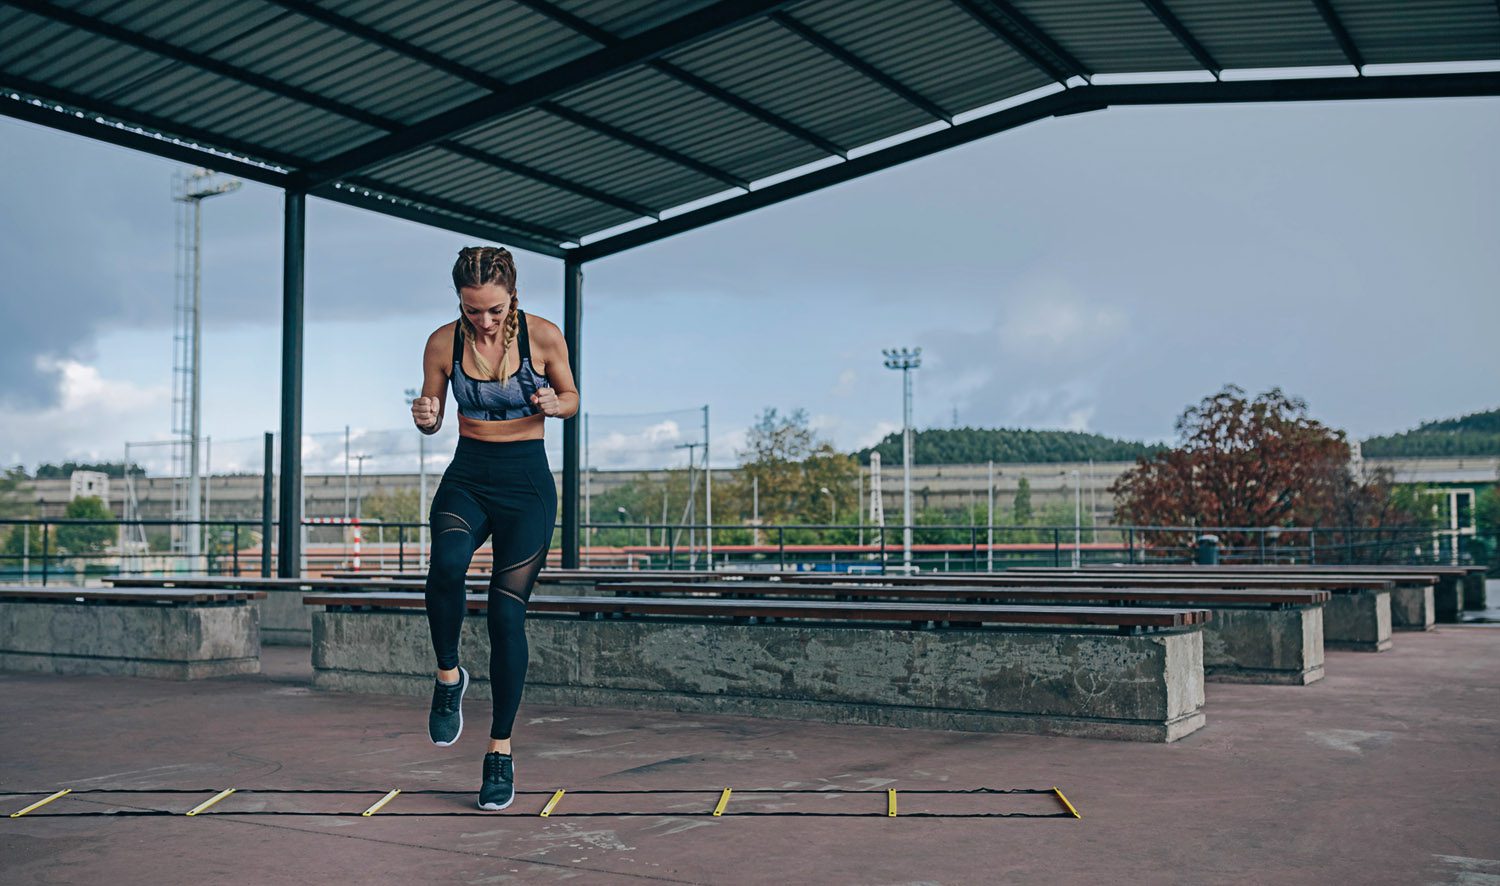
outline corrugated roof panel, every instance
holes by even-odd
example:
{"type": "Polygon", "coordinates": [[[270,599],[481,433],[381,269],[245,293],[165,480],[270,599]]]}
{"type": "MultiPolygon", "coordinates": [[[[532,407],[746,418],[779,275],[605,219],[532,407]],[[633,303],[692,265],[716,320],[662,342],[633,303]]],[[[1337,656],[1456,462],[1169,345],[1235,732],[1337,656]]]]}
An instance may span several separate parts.
{"type": "Polygon", "coordinates": [[[440,55],[490,77],[510,83],[524,79],[597,49],[597,45],[519,3],[486,0],[422,0],[397,4],[388,0],[346,0],[329,4],[331,10],[440,55]]]}
{"type": "Polygon", "coordinates": [[[301,18],[274,22],[252,33],[242,35],[211,54],[234,58],[237,64],[274,81],[304,90],[335,103],[408,124],[425,117],[423,106],[449,106],[484,92],[456,77],[309,20],[301,18]]]}
{"type": "Polygon", "coordinates": [[[1246,68],[1342,65],[1349,64],[1327,26],[1310,0],[1258,0],[1254,4],[1233,0],[1168,0],[1169,7],[1201,44],[1226,68],[1246,68]]]}
{"type": "Polygon", "coordinates": [[[954,114],[1052,83],[1052,79],[948,0],[889,0],[860,4],[820,1],[791,8],[791,14],[954,114]]]}
{"type": "Polygon", "coordinates": [[[659,210],[677,204],[679,194],[694,193],[696,197],[722,189],[723,185],[684,166],[540,110],[535,110],[516,115],[462,137],[461,143],[586,186],[592,187],[659,210]]]}
{"type": "Polygon", "coordinates": [[[569,94],[561,103],[727,171],[748,181],[827,156],[824,151],[656,71],[634,71],[569,94]]]}
{"type": "Polygon", "coordinates": [[[493,207],[495,212],[530,219],[540,225],[581,233],[634,219],[633,214],[557,188],[483,164],[442,149],[430,148],[367,173],[360,177],[430,194],[481,209],[493,207]]]}
{"type": "MultiPolygon", "coordinates": [[[[1045,34],[1076,58],[1092,73],[1112,73],[1126,71],[1157,71],[1197,69],[1202,67],[1141,0],[1013,0],[1013,5],[1045,34]]],[[[1164,0],[1163,5],[1171,7],[1171,0],[1164,0]]]]}
{"type": "Polygon", "coordinates": [[[1492,0],[1425,0],[1419,3],[1406,0],[1340,0],[1333,5],[1367,63],[1410,63],[1457,60],[1500,60],[1500,5],[1492,0]]]}
{"type": "Polygon", "coordinates": [[[933,118],[860,73],[772,21],[759,21],[738,27],[719,38],[669,56],[669,61],[733,94],[847,148],[931,122],[933,118]]]}
{"type": "Polygon", "coordinates": [[[554,0],[556,6],[618,37],[628,37],[709,6],[718,0],[554,0]]]}

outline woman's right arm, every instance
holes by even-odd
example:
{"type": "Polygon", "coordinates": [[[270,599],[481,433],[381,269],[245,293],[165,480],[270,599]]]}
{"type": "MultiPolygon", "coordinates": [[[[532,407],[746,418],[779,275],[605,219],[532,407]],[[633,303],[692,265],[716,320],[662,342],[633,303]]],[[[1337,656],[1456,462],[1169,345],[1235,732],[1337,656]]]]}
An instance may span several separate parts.
{"type": "Polygon", "coordinates": [[[450,354],[451,336],[451,327],[446,325],[430,335],[423,354],[423,382],[419,398],[412,401],[411,411],[414,424],[425,434],[434,434],[441,428],[445,405],[445,395],[449,369],[447,365],[450,354]],[[447,337],[443,335],[445,329],[450,333],[447,337]]]}

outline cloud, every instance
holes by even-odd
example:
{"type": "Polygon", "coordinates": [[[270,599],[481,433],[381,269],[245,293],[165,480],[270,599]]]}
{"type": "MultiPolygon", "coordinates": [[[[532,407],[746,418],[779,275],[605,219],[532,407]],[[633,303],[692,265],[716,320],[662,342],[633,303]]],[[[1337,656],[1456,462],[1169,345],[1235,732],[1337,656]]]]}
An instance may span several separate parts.
{"type": "Polygon", "coordinates": [[[1023,282],[1015,299],[1009,300],[997,323],[995,334],[1004,353],[1014,358],[1057,364],[1074,364],[1121,339],[1129,333],[1129,320],[1122,310],[1087,299],[1063,277],[1044,273],[1023,282]]]}
{"type": "Polygon", "coordinates": [[[845,369],[839,375],[836,383],[830,390],[831,395],[837,397],[847,397],[855,393],[858,374],[854,369],[845,369]]]}
{"type": "Polygon", "coordinates": [[[33,465],[44,462],[120,460],[123,456],[121,440],[161,439],[160,431],[170,413],[171,397],[168,385],[144,386],[102,377],[97,368],[79,361],[35,356],[29,371],[57,393],[54,405],[41,408],[25,405],[0,407],[0,426],[5,429],[0,439],[0,452],[7,463],[33,465]]]}

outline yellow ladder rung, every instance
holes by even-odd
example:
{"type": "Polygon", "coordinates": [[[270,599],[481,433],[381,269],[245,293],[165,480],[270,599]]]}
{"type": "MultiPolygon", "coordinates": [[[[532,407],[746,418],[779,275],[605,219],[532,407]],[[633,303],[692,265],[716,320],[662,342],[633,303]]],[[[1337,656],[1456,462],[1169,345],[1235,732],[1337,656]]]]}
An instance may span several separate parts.
{"type": "Polygon", "coordinates": [[[232,788],[224,790],[185,813],[188,816],[194,816],[207,809],[235,792],[237,790],[232,788]]]}
{"type": "Polygon", "coordinates": [[[561,789],[555,791],[554,795],[549,800],[540,813],[540,817],[549,817],[552,812],[556,807],[565,793],[565,790],[561,789]]]}
{"type": "Polygon", "coordinates": [[[392,789],[379,800],[360,814],[364,817],[369,817],[373,815],[386,805],[401,792],[399,789],[392,789]]]}
{"type": "Polygon", "coordinates": [[[14,813],[10,814],[9,818],[18,818],[71,792],[71,789],[62,789],[49,796],[30,805],[14,813]]]}
{"type": "Polygon", "coordinates": [[[723,789],[717,804],[712,813],[713,816],[721,816],[726,806],[732,792],[729,788],[723,789]]]}
{"type": "Polygon", "coordinates": [[[1055,785],[1052,790],[1056,796],[1072,815],[1076,819],[1081,819],[1081,815],[1055,785]]]}
{"type": "Polygon", "coordinates": [[[895,817],[897,814],[897,804],[896,791],[893,789],[888,789],[888,802],[887,817],[895,817]]]}

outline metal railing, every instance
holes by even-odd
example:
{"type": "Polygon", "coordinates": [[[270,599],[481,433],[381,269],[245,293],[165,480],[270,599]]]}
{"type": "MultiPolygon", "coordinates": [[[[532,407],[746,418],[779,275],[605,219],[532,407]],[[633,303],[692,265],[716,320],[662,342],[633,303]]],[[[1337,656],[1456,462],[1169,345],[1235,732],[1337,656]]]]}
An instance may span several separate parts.
{"type": "MultiPolygon", "coordinates": [[[[610,522],[583,525],[581,561],[584,568],[872,572],[999,571],[1014,567],[1193,562],[1195,538],[1207,532],[1218,536],[1221,563],[1317,565],[1380,564],[1447,564],[1472,561],[1472,556],[1430,529],[1296,528],[1136,526],[1084,527],[1030,527],[951,524],[915,526],[909,563],[903,546],[901,527],[861,527],[841,524],[760,526],[610,522]]],[[[0,581],[46,584],[85,584],[105,574],[185,574],[274,575],[277,552],[261,547],[262,521],[0,519],[0,581]],[[195,525],[203,534],[201,553],[191,558],[172,545],[195,525]],[[146,544],[122,542],[132,535],[147,538],[146,544]]],[[[359,546],[351,538],[352,527],[305,522],[300,573],[314,575],[345,570],[424,572],[428,554],[424,523],[363,522],[359,546]]],[[[488,544],[476,551],[471,569],[488,568],[488,544]]],[[[560,532],[555,532],[548,565],[560,566],[560,532]]]]}

